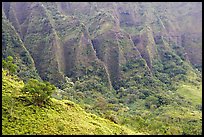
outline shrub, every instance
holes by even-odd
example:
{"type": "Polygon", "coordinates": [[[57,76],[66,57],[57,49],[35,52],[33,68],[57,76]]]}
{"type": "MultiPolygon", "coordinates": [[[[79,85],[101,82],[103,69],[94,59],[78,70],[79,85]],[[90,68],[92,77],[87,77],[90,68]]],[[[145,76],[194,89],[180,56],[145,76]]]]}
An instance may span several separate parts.
{"type": "Polygon", "coordinates": [[[54,91],[56,89],[54,85],[52,85],[48,82],[41,82],[35,79],[30,79],[26,84],[22,90],[22,92],[26,93],[30,95],[33,101],[33,103],[39,106],[41,106],[44,102],[45,104],[47,100],[48,101],[51,95],[54,91]]]}
{"type": "Polygon", "coordinates": [[[146,89],[140,89],[139,92],[143,94],[145,97],[146,98],[150,96],[152,94],[150,90],[146,89]]]}
{"type": "Polygon", "coordinates": [[[12,56],[8,56],[5,61],[4,59],[2,62],[3,68],[7,69],[7,71],[8,69],[10,74],[14,74],[16,72],[17,66],[16,64],[13,64],[13,57],[12,56]]]}
{"type": "Polygon", "coordinates": [[[145,106],[150,109],[151,107],[152,106],[158,104],[158,99],[157,98],[153,96],[150,96],[146,98],[145,102],[145,106]]]}
{"type": "Polygon", "coordinates": [[[105,118],[108,119],[113,122],[117,124],[121,123],[120,122],[116,114],[115,115],[113,111],[107,111],[105,114],[105,118]]]}
{"type": "Polygon", "coordinates": [[[96,105],[95,106],[101,110],[103,111],[107,109],[107,103],[106,99],[102,97],[98,97],[96,100],[96,105]]]}

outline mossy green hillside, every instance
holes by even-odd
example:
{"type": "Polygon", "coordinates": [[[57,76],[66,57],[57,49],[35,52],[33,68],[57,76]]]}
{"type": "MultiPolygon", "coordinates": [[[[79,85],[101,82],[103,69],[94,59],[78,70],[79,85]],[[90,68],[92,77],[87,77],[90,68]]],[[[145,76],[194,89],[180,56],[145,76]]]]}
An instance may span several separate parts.
{"type": "Polygon", "coordinates": [[[7,74],[8,72],[2,69],[3,76],[2,91],[3,89],[2,96],[2,135],[15,135],[30,134],[28,135],[37,134],[68,134],[72,135],[77,134],[111,134],[136,134],[136,133],[125,127],[120,126],[106,119],[101,118],[93,114],[87,113],[78,105],[70,101],[66,100],[62,100],[60,101],[53,98],[50,100],[49,104],[43,107],[39,107],[31,104],[26,100],[26,95],[21,93],[21,89],[23,88],[24,84],[18,77],[11,76],[7,74]]]}

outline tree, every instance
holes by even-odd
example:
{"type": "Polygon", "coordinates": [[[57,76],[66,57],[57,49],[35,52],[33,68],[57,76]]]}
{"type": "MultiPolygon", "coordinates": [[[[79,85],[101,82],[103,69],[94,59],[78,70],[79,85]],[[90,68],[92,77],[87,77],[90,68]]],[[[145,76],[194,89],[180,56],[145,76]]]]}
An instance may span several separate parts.
{"type": "Polygon", "coordinates": [[[158,107],[156,106],[158,103],[158,99],[157,98],[153,96],[150,96],[146,98],[145,102],[145,106],[150,109],[153,107],[158,107]]]}
{"type": "Polygon", "coordinates": [[[41,82],[35,79],[30,79],[26,84],[22,90],[22,92],[26,93],[30,95],[33,101],[33,103],[39,106],[42,106],[43,103],[47,103],[45,102],[48,101],[51,95],[54,91],[56,88],[56,87],[48,82],[41,82]]]}
{"type": "Polygon", "coordinates": [[[16,72],[17,66],[16,64],[13,64],[13,57],[12,56],[8,56],[5,61],[4,59],[2,62],[3,68],[7,69],[7,71],[8,69],[10,74],[14,74],[16,72]]]}
{"type": "Polygon", "coordinates": [[[96,105],[95,106],[101,110],[104,111],[107,109],[107,102],[104,98],[99,96],[96,100],[96,105]]]}
{"type": "Polygon", "coordinates": [[[117,124],[121,123],[120,122],[117,116],[114,111],[110,110],[105,113],[105,118],[108,119],[113,122],[117,124]]]}

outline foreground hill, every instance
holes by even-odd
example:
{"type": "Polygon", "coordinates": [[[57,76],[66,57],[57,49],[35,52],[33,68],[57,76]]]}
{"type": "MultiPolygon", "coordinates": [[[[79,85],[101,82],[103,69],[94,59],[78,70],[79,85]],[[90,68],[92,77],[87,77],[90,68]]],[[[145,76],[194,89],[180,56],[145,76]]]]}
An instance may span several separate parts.
{"type": "Polygon", "coordinates": [[[51,104],[41,108],[37,106],[30,104],[25,100],[26,96],[21,93],[21,88],[25,85],[19,78],[8,75],[8,71],[3,70],[3,79],[2,103],[3,101],[2,108],[2,135],[18,135],[27,134],[31,135],[40,134],[67,134],[71,135],[78,134],[90,134],[88,135],[95,134],[136,134],[136,133],[127,128],[118,125],[106,119],[101,118],[93,114],[87,113],[78,105],[70,101],[66,100],[59,101],[53,98],[51,99],[50,103],[51,104]]]}

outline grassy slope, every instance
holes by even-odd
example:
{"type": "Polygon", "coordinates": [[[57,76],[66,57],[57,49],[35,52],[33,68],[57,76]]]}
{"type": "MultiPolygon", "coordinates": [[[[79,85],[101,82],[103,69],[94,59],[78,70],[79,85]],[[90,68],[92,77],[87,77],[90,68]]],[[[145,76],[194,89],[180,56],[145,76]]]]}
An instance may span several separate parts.
{"type": "Polygon", "coordinates": [[[29,103],[22,99],[23,94],[19,92],[24,85],[24,83],[16,78],[12,77],[14,76],[6,75],[6,70],[3,70],[2,87],[3,92],[2,93],[2,135],[13,134],[137,134],[130,130],[125,127],[122,127],[110,121],[89,113],[87,113],[78,105],[68,100],[64,100],[60,101],[52,98],[49,106],[44,107],[40,108],[36,106],[27,104],[29,103]]]}
{"type": "Polygon", "coordinates": [[[185,81],[180,81],[177,87],[176,93],[178,93],[183,99],[187,101],[189,105],[185,106],[184,104],[176,105],[172,104],[170,105],[164,106],[158,109],[153,113],[148,116],[148,119],[152,122],[148,128],[151,129],[151,125],[153,127],[155,122],[156,122],[158,126],[160,122],[165,124],[163,124],[162,128],[160,128],[161,131],[156,132],[160,135],[163,127],[166,130],[162,131],[166,134],[194,134],[199,135],[197,134],[202,134],[202,110],[198,110],[198,106],[202,106],[202,82],[200,78],[191,70],[188,70],[187,75],[186,75],[188,80],[184,82],[185,81]],[[156,116],[155,115],[155,114],[160,114],[156,116]],[[153,118],[151,121],[151,117],[153,118]]]}
{"type": "Polygon", "coordinates": [[[183,83],[185,84],[180,85],[178,89],[177,90],[180,94],[184,96],[187,100],[191,100],[193,104],[198,104],[202,102],[202,85],[196,86],[191,84],[187,84],[183,83]]]}
{"type": "Polygon", "coordinates": [[[201,78],[200,78],[194,73],[192,72],[194,71],[188,71],[187,75],[188,81],[189,82],[180,82],[178,87],[177,91],[180,95],[186,97],[184,98],[191,102],[192,102],[193,107],[194,106],[202,104],[202,82],[201,78]]]}

